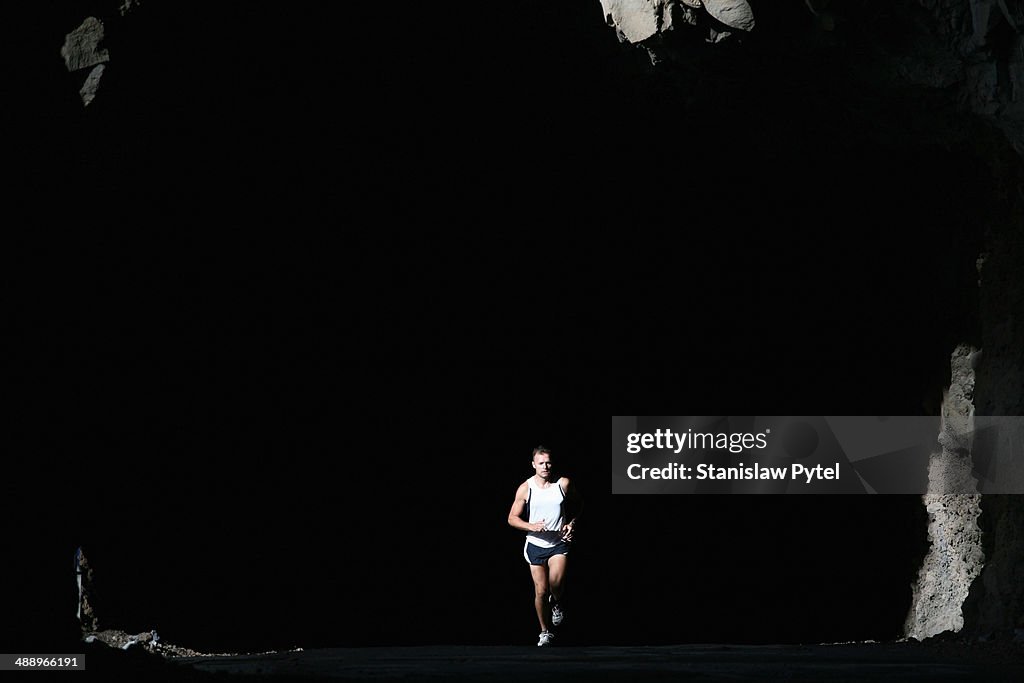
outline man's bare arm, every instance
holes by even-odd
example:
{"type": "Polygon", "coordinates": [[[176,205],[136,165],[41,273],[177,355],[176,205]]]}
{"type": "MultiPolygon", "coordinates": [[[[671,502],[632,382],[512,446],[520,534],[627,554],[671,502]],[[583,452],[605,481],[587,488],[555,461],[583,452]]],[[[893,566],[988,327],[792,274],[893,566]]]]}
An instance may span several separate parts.
{"type": "Polygon", "coordinates": [[[566,498],[566,510],[567,514],[571,511],[568,522],[562,525],[562,536],[564,540],[571,541],[575,526],[583,509],[583,499],[577,488],[573,485],[569,478],[564,477],[558,482],[562,485],[566,498]]]}
{"type": "Polygon", "coordinates": [[[529,490],[528,485],[524,482],[517,491],[515,499],[508,516],[508,524],[517,529],[525,531],[542,531],[545,527],[545,519],[532,524],[522,519],[522,515],[525,509],[529,490]]]}

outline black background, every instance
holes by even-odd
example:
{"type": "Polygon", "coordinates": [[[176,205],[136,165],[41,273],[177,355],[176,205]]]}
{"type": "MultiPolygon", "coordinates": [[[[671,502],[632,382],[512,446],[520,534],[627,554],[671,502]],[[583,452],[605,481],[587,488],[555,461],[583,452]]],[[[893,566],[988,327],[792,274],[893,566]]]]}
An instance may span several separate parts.
{"type": "Polygon", "coordinates": [[[31,96],[19,101],[25,190],[11,194],[21,242],[13,278],[13,459],[6,490],[22,609],[10,638],[41,646],[74,630],[72,553],[79,543],[91,551],[105,605],[104,626],[159,631],[165,640],[207,650],[388,644],[531,643],[537,631],[520,535],[504,523],[516,486],[528,476],[530,448],[547,443],[588,501],[572,560],[564,641],[573,643],[816,642],[897,637],[926,540],[921,505],[915,496],[611,497],[607,442],[612,414],[919,414],[947,380],[951,345],[976,334],[970,289],[980,229],[970,221],[987,199],[986,166],[970,155],[915,135],[922,95],[869,91],[847,72],[843,45],[821,51],[793,41],[809,20],[802,8],[765,10],[758,34],[738,48],[694,48],[694,60],[710,70],[687,90],[614,37],[595,1],[494,8],[376,8],[370,18],[320,6],[302,13],[255,3],[143,7],[108,36],[112,58],[96,102],[83,110],[58,55],[61,36],[79,23],[82,8],[54,2],[32,18],[32,66],[22,73],[31,96]]]}

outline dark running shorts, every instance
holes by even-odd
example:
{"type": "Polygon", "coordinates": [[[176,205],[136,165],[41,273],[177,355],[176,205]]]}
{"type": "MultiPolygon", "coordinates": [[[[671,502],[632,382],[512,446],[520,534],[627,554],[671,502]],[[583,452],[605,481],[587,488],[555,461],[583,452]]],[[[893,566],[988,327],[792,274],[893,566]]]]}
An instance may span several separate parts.
{"type": "Polygon", "coordinates": [[[564,541],[560,541],[552,547],[548,548],[543,548],[528,542],[525,543],[524,556],[527,562],[532,565],[538,565],[543,566],[549,558],[555,555],[562,554],[568,555],[569,549],[569,544],[564,541]]]}

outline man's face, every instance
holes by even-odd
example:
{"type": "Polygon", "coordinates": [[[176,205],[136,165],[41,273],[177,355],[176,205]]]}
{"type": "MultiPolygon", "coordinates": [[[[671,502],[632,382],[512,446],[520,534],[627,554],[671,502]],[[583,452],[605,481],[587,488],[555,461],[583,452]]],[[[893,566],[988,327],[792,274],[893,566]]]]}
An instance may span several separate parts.
{"type": "Polygon", "coordinates": [[[552,471],[553,465],[549,453],[539,453],[533,457],[533,466],[536,472],[537,476],[543,479],[548,479],[552,471]]]}

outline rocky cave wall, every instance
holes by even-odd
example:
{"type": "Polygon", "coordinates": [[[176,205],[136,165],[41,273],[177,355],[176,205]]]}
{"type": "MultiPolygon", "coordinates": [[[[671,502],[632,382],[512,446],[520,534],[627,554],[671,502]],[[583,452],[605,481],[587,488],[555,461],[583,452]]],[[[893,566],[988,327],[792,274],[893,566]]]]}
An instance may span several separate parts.
{"type": "MultiPolygon", "coordinates": [[[[951,378],[942,407],[945,442],[960,440],[971,431],[973,415],[1024,415],[1024,186],[1020,158],[1024,151],[1024,2],[1013,0],[910,0],[888,3],[805,0],[808,16],[802,39],[832,51],[854,46],[857,56],[848,66],[877,91],[915,89],[934,94],[957,109],[964,125],[960,133],[929,123],[933,117],[923,105],[916,114],[925,138],[938,132],[944,142],[985,160],[989,171],[993,202],[975,209],[976,226],[964,226],[964,230],[981,229],[984,245],[979,253],[964,255],[977,259],[978,285],[965,295],[977,302],[978,321],[961,320],[962,342],[972,337],[975,323],[980,329],[982,353],[965,344],[951,350],[951,378]],[[1001,133],[1002,141],[983,132],[988,125],[1001,133]]],[[[928,512],[931,547],[921,567],[905,629],[906,636],[924,638],[951,630],[980,638],[1009,637],[1024,630],[1024,496],[951,494],[947,490],[952,479],[970,475],[970,449],[946,447],[934,456],[928,494],[923,497],[928,512]]],[[[752,37],[760,15],[771,16],[779,7],[748,0],[600,0],[604,16],[621,40],[646,50],[655,69],[694,61],[691,47],[698,42],[714,44],[752,37]]],[[[1024,434],[1005,437],[1024,443],[1024,434]]]]}
{"type": "MultiPolygon", "coordinates": [[[[1004,154],[993,158],[1001,194],[1007,199],[1003,209],[991,218],[986,231],[985,250],[979,260],[980,309],[982,325],[982,359],[978,366],[974,402],[978,415],[1024,415],[1024,188],[1024,176],[1016,159],[1004,154]]],[[[982,495],[980,524],[985,563],[979,578],[972,584],[963,608],[966,634],[982,638],[1020,636],[1024,627],[1024,495],[982,495]]],[[[1008,434],[1018,445],[1024,444],[1024,433],[1008,434]]]]}

